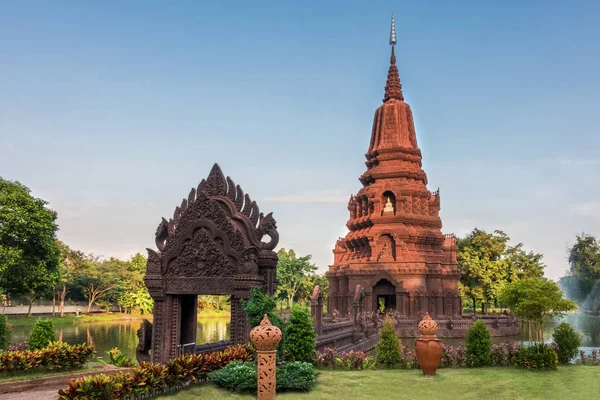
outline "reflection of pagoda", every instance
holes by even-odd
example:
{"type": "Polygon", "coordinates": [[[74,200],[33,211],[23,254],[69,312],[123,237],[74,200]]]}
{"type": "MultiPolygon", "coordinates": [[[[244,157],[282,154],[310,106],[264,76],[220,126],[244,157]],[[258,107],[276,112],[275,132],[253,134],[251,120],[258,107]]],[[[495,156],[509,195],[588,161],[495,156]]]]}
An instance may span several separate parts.
{"type": "Polygon", "coordinates": [[[461,316],[461,307],[457,287],[459,276],[456,254],[457,249],[453,235],[441,234],[440,203],[439,191],[431,193],[426,189],[427,177],[423,169],[410,106],[404,101],[394,51],[396,40],[393,16],[390,40],[392,50],[383,103],[375,112],[371,138],[366,158],[367,171],[359,178],[363,186],[349,201],[350,220],[346,223],[350,232],[336,243],[334,251],[334,265],[330,266],[327,275],[329,282],[329,311],[336,309],[344,316],[351,307],[354,296],[364,296],[365,311],[375,311],[382,302],[387,310],[396,310],[400,315],[408,318],[419,317],[426,311],[435,318],[448,318],[461,316]]]}

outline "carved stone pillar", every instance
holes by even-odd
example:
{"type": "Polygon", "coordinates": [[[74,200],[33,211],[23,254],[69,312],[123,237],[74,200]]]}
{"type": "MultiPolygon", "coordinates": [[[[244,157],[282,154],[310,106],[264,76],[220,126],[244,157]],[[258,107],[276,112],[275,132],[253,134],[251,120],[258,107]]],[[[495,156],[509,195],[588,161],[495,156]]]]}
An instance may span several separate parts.
{"type": "Polygon", "coordinates": [[[454,316],[456,317],[460,317],[462,314],[462,298],[461,300],[460,296],[457,296],[455,297],[454,298],[455,303],[454,308],[454,316]]]}
{"type": "Polygon", "coordinates": [[[152,345],[152,351],[151,358],[152,362],[157,363],[168,361],[163,359],[163,352],[164,324],[163,320],[165,304],[164,299],[159,299],[161,300],[155,298],[154,301],[153,316],[152,345]]]}
{"type": "Polygon", "coordinates": [[[242,307],[238,296],[231,296],[231,315],[230,336],[230,340],[235,344],[240,344],[247,343],[248,341],[249,328],[247,318],[245,312],[242,307]]]}
{"type": "Polygon", "coordinates": [[[259,326],[254,328],[250,333],[250,337],[257,350],[258,360],[258,392],[257,394],[258,400],[271,400],[275,399],[276,393],[276,348],[282,337],[282,333],[280,329],[275,326],[272,326],[266,314],[265,314],[259,326]]]}
{"type": "Polygon", "coordinates": [[[438,317],[438,318],[444,314],[443,303],[443,298],[442,296],[438,294],[436,297],[436,308],[437,312],[436,317],[438,317]]]}
{"type": "Polygon", "coordinates": [[[401,317],[406,317],[406,307],[405,303],[406,299],[405,292],[400,292],[396,293],[396,309],[399,313],[401,317]]]}

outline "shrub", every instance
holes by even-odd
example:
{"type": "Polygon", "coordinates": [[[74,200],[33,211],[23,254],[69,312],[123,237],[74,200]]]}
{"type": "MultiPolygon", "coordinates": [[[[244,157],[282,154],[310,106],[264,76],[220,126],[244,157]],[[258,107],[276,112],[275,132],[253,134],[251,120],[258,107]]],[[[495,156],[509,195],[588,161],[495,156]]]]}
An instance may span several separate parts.
{"type": "Polygon", "coordinates": [[[557,368],[558,360],[558,355],[550,346],[542,344],[537,344],[532,346],[521,349],[515,354],[515,365],[522,368],[526,368],[529,370],[554,370],[557,368]]]}
{"type": "Polygon", "coordinates": [[[4,314],[0,314],[0,350],[5,350],[8,348],[10,340],[10,331],[7,323],[7,319],[5,315],[4,314]]]}
{"type": "Polygon", "coordinates": [[[285,330],[285,337],[284,352],[286,360],[292,362],[305,362],[314,363],[316,348],[315,332],[312,326],[312,322],[310,314],[307,308],[306,309],[295,304],[292,308],[292,312],[285,330]]]}
{"type": "Polygon", "coordinates": [[[109,357],[109,364],[115,365],[117,367],[133,367],[137,364],[130,358],[124,355],[121,350],[116,347],[106,352],[109,357]]]}
{"type": "Polygon", "coordinates": [[[56,337],[54,328],[51,320],[44,318],[40,318],[36,320],[33,330],[30,334],[28,342],[28,346],[30,350],[34,350],[41,349],[47,346],[51,342],[56,341],[56,337]]]}
{"type": "Polygon", "coordinates": [[[573,358],[577,356],[579,347],[581,344],[581,340],[580,336],[573,328],[570,324],[564,322],[555,327],[553,334],[553,339],[555,346],[555,350],[558,356],[559,363],[564,364],[570,363],[573,358]]]}
{"type": "Polygon", "coordinates": [[[354,351],[337,353],[337,349],[325,348],[323,352],[319,352],[316,354],[315,363],[320,367],[330,369],[357,370],[374,369],[376,363],[374,358],[361,351],[354,351]]]}
{"type": "Polygon", "coordinates": [[[192,383],[205,381],[210,373],[220,369],[234,361],[251,361],[253,357],[253,347],[248,344],[229,347],[221,352],[202,354],[189,354],[170,360],[167,364],[143,363],[131,372],[112,375],[101,374],[79,378],[68,382],[68,388],[59,390],[58,398],[62,400],[83,399],[122,399],[147,397],[169,389],[179,388],[192,383]]]}
{"type": "Polygon", "coordinates": [[[485,323],[481,320],[477,320],[470,328],[465,339],[467,353],[471,360],[472,366],[476,367],[489,365],[491,360],[491,335],[485,323]]]}
{"type": "Polygon", "coordinates": [[[401,363],[401,353],[402,349],[401,345],[401,341],[396,334],[392,319],[386,318],[382,331],[381,331],[379,340],[376,346],[376,350],[377,364],[386,367],[394,367],[401,363]]]}
{"type": "Polygon", "coordinates": [[[292,362],[290,363],[286,363],[283,368],[279,369],[276,376],[277,384],[277,391],[309,391],[316,385],[316,377],[317,375],[313,365],[307,362],[292,362]]]}
{"type": "Polygon", "coordinates": [[[79,345],[72,345],[62,342],[52,342],[47,346],[41,350],[10,351],[0,352],[0,373],[19,371],[26,371],[35,368],[43,368],[51,370],[64,370],[82,367],[95,353],[94,347],[83,344],[79,345]]]}
{"type": "Polygon", "coordinates": [[[470,358],[467,353],[467,350],[462,346],[454,347],[450,345],[443,345],[442,356],[440,362],[440,367],[467,367],[471,365],[470,358]]]}
{"type": "Polygon", "coordinates": [[[514,342],[507,341],[507,342],[492,345],[491,358],[491,365],[496,366],[515,366],[515,361],[516,353],[521,349],[520,345],[514,342]]]}
{"type": "MultiPolygon", "coordinates": [[[[257,389],[257,368],[255,363],[235,361],[231,363],[222,369],[211,374],[210,378],[215,384],[228,390],[247,393],[256,393],[257,389]]],[[[308,391],[312,389],[316,382],[316,371],[311,363],[299,362],[285,363],[283,368],[277,369],[276,376],[277,392],[289,391],[308,391]]]]}
{"type": "Polygon", "coordinates": [[[11,344],[8,349],[8,351],[24,351],[28,349],[28,345],[27,342],[16,342],[18,343],[11,344]]]}

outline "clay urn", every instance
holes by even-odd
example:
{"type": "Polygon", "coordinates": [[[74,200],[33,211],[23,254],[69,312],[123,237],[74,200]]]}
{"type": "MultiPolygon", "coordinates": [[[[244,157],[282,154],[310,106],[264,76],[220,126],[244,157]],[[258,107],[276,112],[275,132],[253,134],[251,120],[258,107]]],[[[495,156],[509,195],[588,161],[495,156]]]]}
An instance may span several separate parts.
{"type": "Polygon", "coordinates": [[[250,339],[255,346],[258,352],[263,352],[274,351],[282,338],[282,332],[278,327],[271,325],[270,321],[268,318],[267,314],[265,314],[259,326],[257,326],[250,331],[250,339]]]}
{"type": "Polygon", "coordinates": [[[425,315],[418,325],[421,336],[420,338],[416,340],[415,349],[418,362],[424,375],[434,376],[441,360],[443,346],[442,341],[435,336],[437,329],[437,324],[426,311],[425,315]]]}

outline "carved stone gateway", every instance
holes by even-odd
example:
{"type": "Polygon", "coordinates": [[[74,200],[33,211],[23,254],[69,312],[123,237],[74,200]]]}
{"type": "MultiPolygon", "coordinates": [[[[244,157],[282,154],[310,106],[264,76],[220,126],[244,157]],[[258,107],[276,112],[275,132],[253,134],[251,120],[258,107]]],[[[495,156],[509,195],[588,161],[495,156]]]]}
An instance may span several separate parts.
{"type": "MultiPolygon", "coordinates": [[[[277,256],[274,251],[279,239],[276,224],[271,212],[265,216],[259,212],[258,206],[229,177],[225,178],[219,166],[215,164],[206,180],[202,180],[196,189],[192,188],[189,194],[175,210],[173,218],[168,221],[163,218],[157,229],[155,242],[159,252],[147,248],[149,254],[145,279],[145,283],[154,301],[151,352],[151,361],[164,362],[183,353],[196,353],[197,295],[231,295],[231,318],[230,339],[233,344],[248,343],[249,328],[244,310],[241,308],[240,299],[249,298],[249,288],[258,286],[271,296],[276,288],[276,274],[277,256]],[[271,237],[268,242],[261,241],[265,235],[271,237]]],[[[146,334],[140,332],[141,338],[146,334]]]]}

